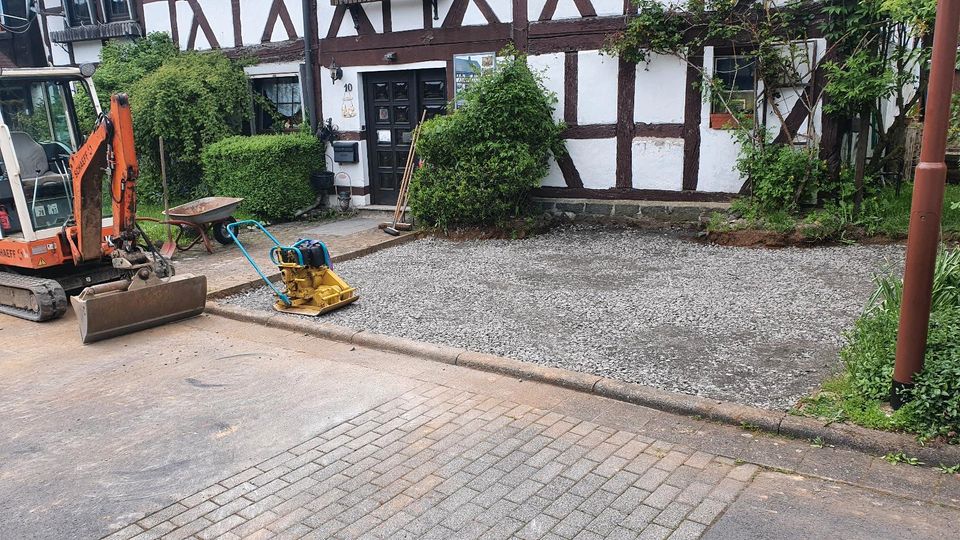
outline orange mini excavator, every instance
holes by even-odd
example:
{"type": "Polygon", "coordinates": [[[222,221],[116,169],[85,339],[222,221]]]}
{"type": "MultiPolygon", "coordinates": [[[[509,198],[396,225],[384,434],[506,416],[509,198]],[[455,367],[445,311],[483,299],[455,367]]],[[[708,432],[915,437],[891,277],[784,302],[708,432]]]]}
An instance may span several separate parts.
{"type": "Polygon", "coordinates": [[[68,293],[80,293],[70,299],[79,320],[82,341],[86,343],[132,332],[199,314],[204,310],[207,283],[204,276],[173,276],[173,266],[162,257],[137,224],[135,186],[139,171],[135,149],[129,100],[123,94],[113,95],[109,112],[100,113],[94,129],[86,138],[79,132],[75,100],[88,99],[99,113],[96,95],[91,79],[92,65],[79,68],[28,68],[0,70],[0,293],[0,313],[34,321],[45,321],[61,317],[66,312],[68,293]]]}

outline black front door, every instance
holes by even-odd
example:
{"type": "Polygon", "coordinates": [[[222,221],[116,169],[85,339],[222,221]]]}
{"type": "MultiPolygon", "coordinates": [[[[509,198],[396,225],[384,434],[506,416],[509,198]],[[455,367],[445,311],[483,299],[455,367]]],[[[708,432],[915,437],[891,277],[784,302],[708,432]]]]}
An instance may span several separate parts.
{"type": "Polygon", "coordinates": [[[366,127],[373,204],[392,205],[396,203],[410,147],[413,130],[419,122],[422,112],[426,109],[428,118],[445,112],[447,97],[445,70],[441,69],[400,71],[365,74],[366,127]]]}

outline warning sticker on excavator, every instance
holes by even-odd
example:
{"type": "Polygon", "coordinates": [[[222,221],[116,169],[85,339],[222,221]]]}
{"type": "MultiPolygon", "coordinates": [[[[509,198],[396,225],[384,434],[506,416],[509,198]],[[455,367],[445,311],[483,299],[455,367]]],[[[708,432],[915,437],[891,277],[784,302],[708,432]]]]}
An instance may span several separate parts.
{"type": "Polygon", "coordinates": [[[47,264],[43,258],[40,258],[38,264],[38,266],[44,266],[47,264]]]}

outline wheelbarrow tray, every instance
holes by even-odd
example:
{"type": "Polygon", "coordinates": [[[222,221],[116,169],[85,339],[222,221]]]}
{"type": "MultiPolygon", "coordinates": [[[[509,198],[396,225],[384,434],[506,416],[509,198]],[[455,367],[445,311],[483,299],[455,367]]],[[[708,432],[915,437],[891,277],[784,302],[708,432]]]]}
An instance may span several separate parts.
{"type": "Polygon", "coordinates": [[[198,225],[213,223],[226,220],[230,217],[244,199],[228,197],[206,197],[171,208],[163,213],[169,218],[188,222],[198,225]]]}

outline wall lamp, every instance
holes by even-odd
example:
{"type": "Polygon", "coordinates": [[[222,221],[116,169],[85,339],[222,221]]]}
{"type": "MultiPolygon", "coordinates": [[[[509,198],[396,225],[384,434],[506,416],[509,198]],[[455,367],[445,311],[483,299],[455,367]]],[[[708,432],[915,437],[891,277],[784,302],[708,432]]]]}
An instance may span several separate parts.
{"type": "Polygon", "coordinates": [[[340,68],[335,61],[331,63],[329,69],[331,78],[334,83],[338,80],[343,79],[343,71],[341,67],[340,68]]]}

